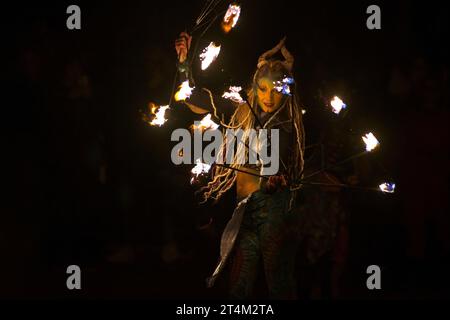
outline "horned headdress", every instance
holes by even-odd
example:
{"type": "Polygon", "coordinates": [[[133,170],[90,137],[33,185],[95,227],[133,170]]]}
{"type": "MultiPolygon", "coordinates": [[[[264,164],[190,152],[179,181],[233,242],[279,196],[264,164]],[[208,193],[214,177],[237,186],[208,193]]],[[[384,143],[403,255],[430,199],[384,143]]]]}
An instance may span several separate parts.
{"type": "Polygon", "coordinates": [[[292,71],[294,61],[294,57],[292,55],[287,49],[285,46],[285,42],[286,38],[285,36],[275,47],[267,51],[260,56],[258,60],[257,69],[261,68],[264,64],[271,63],[269,59],[281,50],[281,54],[282,54],[285,60],[280,62],[286,67],[287,71],[288,69],[291,73],[292,71]]]}

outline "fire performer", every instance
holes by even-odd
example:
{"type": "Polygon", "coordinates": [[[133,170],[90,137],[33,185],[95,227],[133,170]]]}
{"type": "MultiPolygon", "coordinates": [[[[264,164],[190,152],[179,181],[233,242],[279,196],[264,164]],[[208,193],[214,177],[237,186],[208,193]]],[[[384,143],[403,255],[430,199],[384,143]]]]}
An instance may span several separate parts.
{"type": "MultiPolygon", "coordinates": [[[[223,268],[228,257],[232,255],[230,294],[231,298],[247,298],[251,295],[260,260],[262,258],[269,294],[271,298],[290,299],[296,298],[295,263],[298,244],[298,215],[295,209],[296,201],[296,191],[291,191],[289,187],[290,182],[298,180],[302,174],[305,137],[302,120],[302,112],[296,92],[290,88],[294,86],[292,71],[294,59],[285,46],[285,38],[272,49],[260,56],[251,86],[247,93],[247,102],[239,103],[234,108],[230,100],[213,96],[209,90],[195,90],[185,103],[194,113],[201,114],[211,112],[232,116],[226,127],[243,129],[245,135],[248,129],[279,129],[280,170],[277,175],[262,179],[252,174],[260,174],[262,168],[257,165],[231,165],[240,171],[221,166],[215,166],[212,179],[202,190],[205,201],[209,199],[217,200],[236,184],[238,204],[222,235],[220,260],[213,274],[208,280],[208,286],[212,286],[219,273],[223,268]],[[271,59],[279,51],[284,57],[284,61],[271,59]]],[[[188,50],[192,39],[187,33],[181,33],[180,38],[174,43],[179,58],[180,74],[187,79],[192,79],[192,74],[187,61],[188,50]]],[[[238,159],[240,152],[248,152],[245,145],[239,145],[234,159],[238,159]]]]}

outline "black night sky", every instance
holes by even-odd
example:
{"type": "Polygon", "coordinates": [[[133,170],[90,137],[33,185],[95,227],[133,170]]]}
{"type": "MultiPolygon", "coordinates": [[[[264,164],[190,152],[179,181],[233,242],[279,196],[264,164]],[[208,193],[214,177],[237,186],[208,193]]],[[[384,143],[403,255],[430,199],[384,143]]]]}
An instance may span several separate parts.
{"type": "MultiPolygon", "coordinates": [[[[177,128],[186,128],[199,118],[181,104],[175,104],[168,122],[162,127],[152,127],[141,120],[140,112],[151,101],[163,105],[168,103],[176,70],[175,40],[180,32],[192,27],[205,1],[37,1],[7,6],[2,12],[4,42],[8,55],[4,57],[6,93],[2,108],[3,174],[4,198],[1,202],[0,249],[2,253],[0,298],[226,298],[227,276],[223,275],[212,290],[205,287],[205,279],[212,272],[218,257],[221,231],[232,212],[235,199],[232,191],[217,205],[199,205],[189,181],[191,165],[172,165],[170,133],[177,128]],[[66,288],[66,267],[72,264],[80,265],[83,273],[83,290],[73,293],[66,288]],[[72,3],[81,7],[81,30],[68,30],[66,9],[72,3]],[[202,228],[210,219],[214,222],[207,228],[202,228]]],[[[225,36],[216,22],[200,41],[200,49],[212,41],[220,42],[223,50],[217,61],[203,74],[195,64],[197,82],[219,92],[231,84],[249,86],[259,56],[287,35],[287,46],[294,55],[298,94],[307,112],[304,117],[307,145],[313,145],[336,119],[325,107],[331,97],[338,95],[348,104],[348,112],[337,127],[342,140],[332,157],[340,159],[352,154],[360,140],[359,132],[372,130],[382,143],[379,151],[355,162],[337,174],[345,183],[350,176],[360,185],[375,186],[388,179],[396,182],[397,192],[391,195],[353,190],[342,190],[348,213],[348,239],[343,270],[335,294],[330,287],[330,265],[320,266],[318,283],[298,282],[302,299],[352,298],[361,299],[436,298],[449,297],[450,228],[449,205],[449,20],[441,2],[387,1],[267,1],[243,0],[241,17],[236,28],[225,36]],[[383,290],[375,292],[366,289],[366,267],[372,264],[380,265],[383,273],[383,290]],[[381,30],[368,30],[366,7],[376,3],[381,9],[381,30]],[[311,293],[316,287],[322,288],[318,297],[311,293]]],[[[261,278],[255,294],[264,297],[265,289],[261,278]]],[[[306,280],[311,270],[299,266],[299,272],[306,280]]],[[[331,142],[336,136],[328,131],[331,142]]],[[[222,10],[229,3],[222,0],[222,10]]]]}

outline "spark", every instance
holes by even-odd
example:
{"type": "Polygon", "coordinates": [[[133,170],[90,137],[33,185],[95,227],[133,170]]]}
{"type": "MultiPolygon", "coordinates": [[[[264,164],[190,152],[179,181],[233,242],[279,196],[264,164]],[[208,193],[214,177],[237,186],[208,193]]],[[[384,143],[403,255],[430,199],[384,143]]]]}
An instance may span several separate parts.
{"type": "Polygon", "coordinates": [[[189,98],[191,96],[192,92],[192,90],[196,87],[192,87],[192,89],[189,85],[189,81],[187,80],[186,80],[179,86],[179,90],[176,92],[175,96],[175,100],[178,101],[185,100],[189,98]]]}
{"type": "Polygon", "coordinates": [[[369,152],[373,150],[378,146],[379,146],[379,143],[375,136],[370,132],[371,133],[369,133],[362,137],[363,140],[366,145],[366,151],[369,152]]]}
{"type": "Polygon", "coordinates": [[[156,107],[158,106],[153,106],[151,110],[151,113],[156,116],[155,117],[150,123],[150,125],[157,126],[162,126],[168,119],[165,118],[165,113],[168,108],[169,110],[169,106],[164,106],[156,107]]]}
{"type": "Polygon", "coordinates": [[[274,88],[279,92],[286,95],[291,95],[290,86],[290,85],[294,83],[294,82],[293,78],[288,77],[284,77],[282,81],[275,81],[273,82],[275,86],[274,88]]]}
{"type": "Polygon", "coordinates": [[[330,103],[332,108],[333,113],[338,114],[342,111],[341,110],[346,108],[346,104],[338,97],[336,95],[330,103]]]}
{"type": "Polygon", "coordinates": [[[195,178],[198,178],[198,176],[204,173],[208,173],[211,167],[211,165],[207,164],[201,162],[200,159],[197,159],[196,161],[196,165],[191,171],[192,174],[196,176],[194,177],[192,177],[190,181],[191,185],[195,180],[195,178]]]}
{"type": "Polygon", "coordinates": [[[395,189],[395,183],[384,183],[379,185],[380,190],[385,193],[394,193],[395,189]]]}
{"type": "Polygon", "coordinates": [[[215,130],[220,126],[211,120],[211,114],[207,114],[200,122],[199,125],[193,125],[193,128],[196,130],[207,130],[212,129],[210,130],[215,130]]]}
{"type": "Polygon", "coordinates": [[[201,64],[201,68],[202,70],[206,70],[210,65],[218,56],[219,55],[221,46],[217,46],[212,42],[211,42],[208,47],[205,48],[200,55],[201,64]]]}
{"type": "Polygon", "coordinates": [[[241,87],[231,86],[230,86],[228,92],[224,92],[222,96],[223,98],[231,100],[236,103],[240,104],[244,103],[244,101],[240,95],[239,93],[242,89],[241,87]]]}
{"type": "Polygon", "coordinates": [[[222,29],[223,29],[225,33],[227,33],[233,28],[234,28],[239,18],[241,9],[239,5],[235,4],[230,4],[228,8],[227,12],[226,12],[222,22],[222,29]]]}

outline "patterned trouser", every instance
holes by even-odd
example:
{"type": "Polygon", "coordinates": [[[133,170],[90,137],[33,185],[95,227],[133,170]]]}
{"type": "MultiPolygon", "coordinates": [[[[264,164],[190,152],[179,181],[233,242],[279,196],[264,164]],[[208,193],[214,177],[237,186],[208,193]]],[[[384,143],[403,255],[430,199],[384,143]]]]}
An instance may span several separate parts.
{"type": "Polygon", "coordinates": [[[233,257],[231,274],[230,295],[232,299],[245,299],[251,296],[260,261],[262,260],[269,296],[274,299],[295,299],[297,285],[295,275],[296,252],[298,247],[298,218],[295,210],[288,211],[289,207],[290,194],[288,189],[271,194],[267,194],[262,191],[255,192],[248,201],[239,233],[233,251],[233,257]]]}

